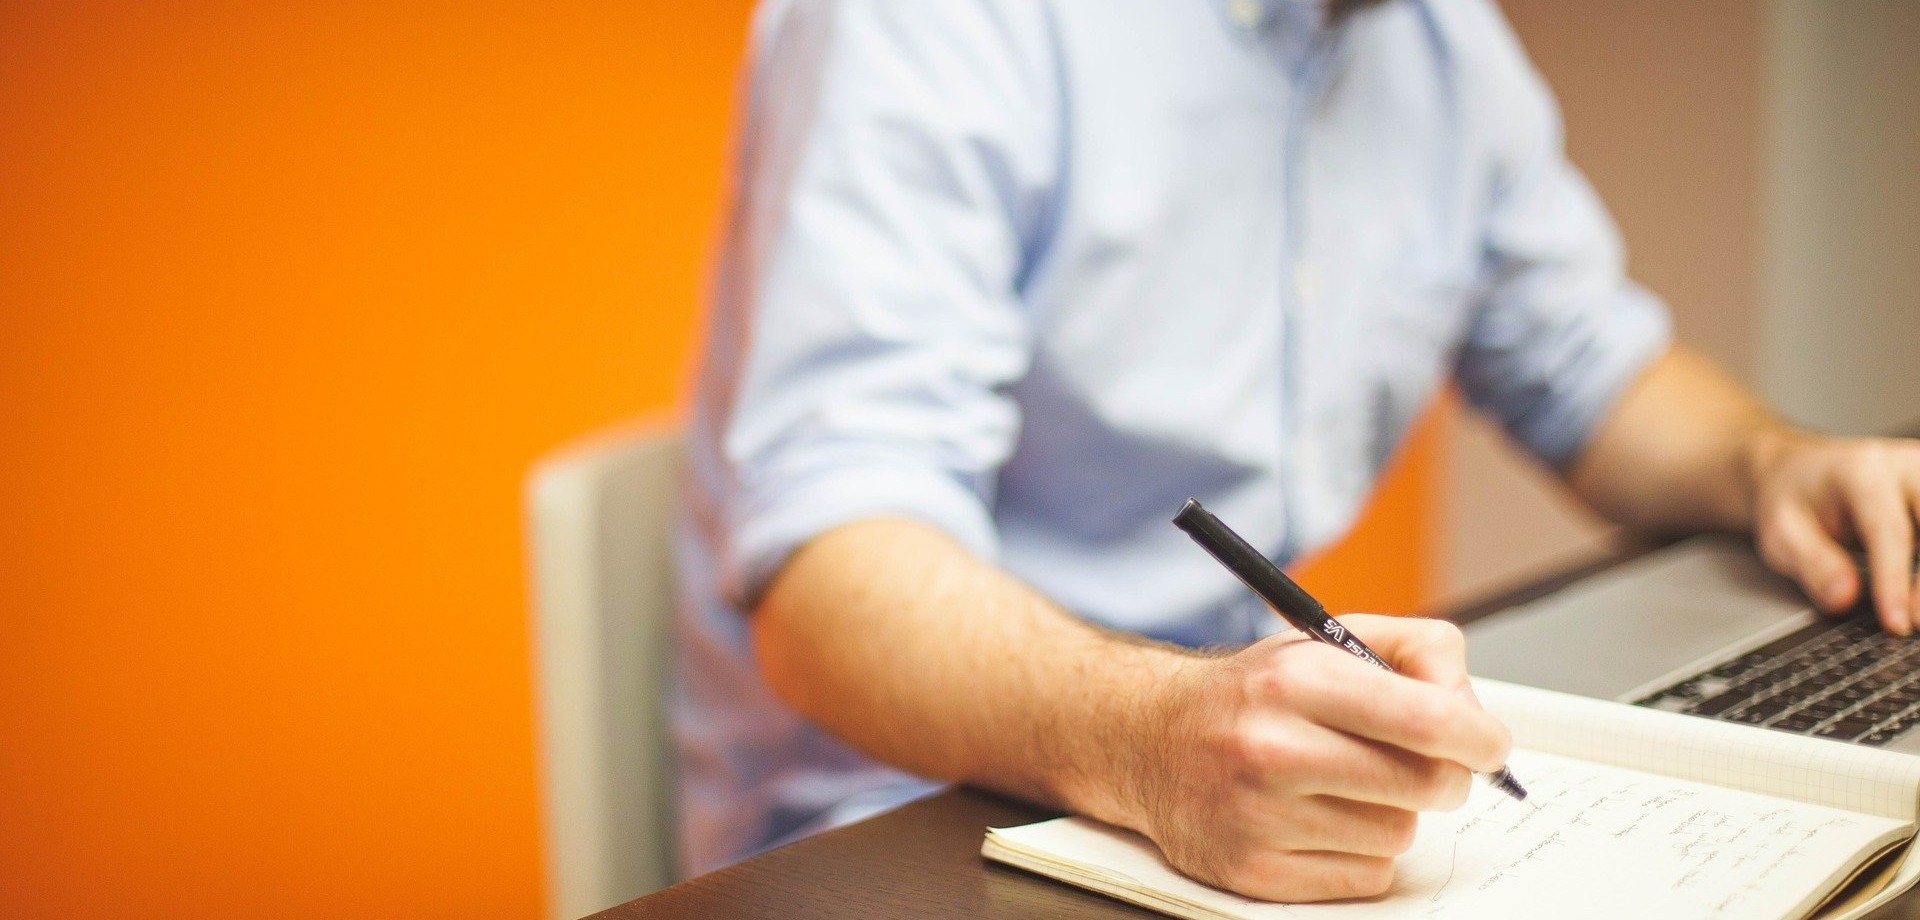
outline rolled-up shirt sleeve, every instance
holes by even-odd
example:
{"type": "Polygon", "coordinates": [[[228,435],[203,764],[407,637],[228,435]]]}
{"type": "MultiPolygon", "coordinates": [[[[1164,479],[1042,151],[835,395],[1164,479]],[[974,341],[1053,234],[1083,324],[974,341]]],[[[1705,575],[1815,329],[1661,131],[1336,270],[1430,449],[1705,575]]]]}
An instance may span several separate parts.
{"type": "Polygon", "coordinates": [[[1564,155],[1560,115],[1548,89],[1501,21],[1493,79],[1481,99],[1487,119],[1501,123],[1484,240],[1485,261],[1492,284],[1470,328],[1456,367],[1456,378],[1469,401],[1492,414],[1517,441],[1549,464],[1562,468],[1575,460],[1600,421],[1635,377],[1671,344],[1671,323],[1663,303],[1625,276],[1623,247],[1612,221],[1590,186],[1564,155]]]}
{"type": "Polygon", "coordinates": [[[902,516],[932,523],[984,558],[995,557],[998,543],[988,510],[996,473],[1011,452],[1021,419],[1006,390],[1027,368],[1032,340],[1019,287],[1047,218],[1049,190],[1057,172],[1055,98],[1045,24],[1033,5],[977,3],[902,4],[888,0],[776,3],[762,12],[735,205],[717,296],[719,310],[737,318],[716,328],[741,336],[732,349],[738,367],[719,434],[723,459],[721,577],[730,601],[747,607],[799,544],[836,525],[872,516],[902,516]]]}

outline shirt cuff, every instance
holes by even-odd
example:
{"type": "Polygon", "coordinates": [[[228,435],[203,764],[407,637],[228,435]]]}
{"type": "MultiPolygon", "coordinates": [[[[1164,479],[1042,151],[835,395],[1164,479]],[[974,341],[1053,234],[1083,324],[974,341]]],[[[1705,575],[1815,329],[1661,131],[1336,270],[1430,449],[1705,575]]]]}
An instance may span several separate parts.
{"type": "Polygon", "coordinates": [[[957,475],[922,465],[862,463],[840,465],[827,472],[815,472],[797,481],[771,481],[757,484],[736,520],[722,586],[729,600],[745,611],[752,608],[775,573],[802,544],[835,526],[871,517],[904,517],[924,522],[941,529],[981,559],[993,560],[998,554],[998,536],[981,496],[957,475]]]}
{"type": "Polygon", "coordinates": [[[1601,421],[1640,373],[1669,348],[1672,338],[1671,321],[1662,303],[1645,289],[1628,285],[1603,323],[1596,324],[1593,337],[1583,345],[1588,353],[1568,362],[1548,385],[1544,396],[1508,426],[1511,434],[1537,456],[1559,470],[1575,462],[1601,421]]]}

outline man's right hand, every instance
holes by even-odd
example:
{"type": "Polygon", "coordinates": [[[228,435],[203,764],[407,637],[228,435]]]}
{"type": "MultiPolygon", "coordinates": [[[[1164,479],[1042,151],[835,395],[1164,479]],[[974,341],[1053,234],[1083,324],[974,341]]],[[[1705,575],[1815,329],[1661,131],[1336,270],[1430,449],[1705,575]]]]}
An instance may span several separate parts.
{"type": "Polygon", "coordinates": [[[984,786],[1142,831],[1159,844],[1174,866],[1204,881],[1262,899],[1305,900],[1372,895],[1391,883],[1392,858],[1410,843],[1417,810],[1458,806],[1469,787],[1467,768],[1492,769],[1504,762],[1509,742],[1505,729],[1465,696],[1464,640],[1446,622],[1361,615],[1342,620],[1400,672],[1388,673],[1298,633],[1278,635],[1228,656],[1209,656],[1107,631],[1073,617],[997,567],[974,558],[943,533],[918,521],[878,518],[846,524],[811,541],[777,574],[753,616],[756,661],[780,699],[870,755],[919,775],[984,786]]]}
{"type": "Polygon", "coordinates": [[[1511,744],[1507,730],[1472,699],[1466,683],[1463,640],[1457,628],[1442,621],[1358,615],[1341,619],[1401,673],[1389,673],[1296,632],[1277,635],[1224,658],[1186,658],[1140,726],[1120,783],[1126,821],[1152,838],[1175,867],[1201,881],[1264,900],[1306,901],[1378,895],[1392,883],[1393,858],[1411,846],[1419,810],[1453,810],[1466,800],[1473,770],[1491,771],[1504,764],[1511,744]]]}

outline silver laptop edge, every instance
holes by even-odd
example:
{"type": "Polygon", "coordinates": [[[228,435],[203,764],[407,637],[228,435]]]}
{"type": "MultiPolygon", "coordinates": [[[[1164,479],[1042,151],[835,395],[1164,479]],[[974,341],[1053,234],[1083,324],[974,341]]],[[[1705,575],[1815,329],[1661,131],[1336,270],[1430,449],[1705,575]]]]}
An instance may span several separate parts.
{"type": "MultiPolygon", "coordinates": [[[[1709,536],[1690,539],[1587,578],[1551,595],[1466,625],[1470,670],[1477,675],[1593,697],[1632,702],[1816,622],[1821,616],[1791,582],[1769,571],[1748,546],[1729,538],[1709,536]]],[[[1920,731],[1910,731],[1886,744],[1884,749],[1920,754],[1920,731]]]]}

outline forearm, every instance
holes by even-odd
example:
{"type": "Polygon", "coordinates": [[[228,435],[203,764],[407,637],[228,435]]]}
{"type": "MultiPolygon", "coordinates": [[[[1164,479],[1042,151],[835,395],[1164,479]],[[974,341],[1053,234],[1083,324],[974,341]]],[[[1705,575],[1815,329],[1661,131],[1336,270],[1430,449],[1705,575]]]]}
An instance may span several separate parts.
{"type": "Polygon", "coordinates": [[[985,785],[1139,831],[1155,841],[1171,864],[1204,882],[1262,899],[1290,901],[1377,895],[1392,882],[1393,858],[1411,845],[1418,810],[1457,807],[1468,796],[1469,768],[1492,769],[1507,758],[1505,729],[1465,697],[1464,641],[1456,628],[1438,621],[1354,616],[1347,623],[1401,670],[1390,674],[1299,634],[1274,636],[1227,655],[1204,655],[1101,630],[1079,621],[925,524],[876,518],[835,528],[805,545],[776,576],[752,621],[760,667],[779,696],[828,729],[873,756],[925,775],[985,785]]]}
{"type": "Polygon", "coordinates": [[[759,667],[784,701],[865,753],[921,775],[982,785],[1123,824],[1139,823],[1127,811],[1138,790],[1127,790],[1124,763],[1157,710],[1156,690],[1192,653],[1096,628],[1065,613],[1020,581],[975,558],[945,535],[926,525],[904,520],[874,519],[841,526],[809,542],[781,569],[752,618],[759,667]]]}
{"type": "Polygon", "coordinates": [[[1645,370],[1606,416],[1569,472],[1568,482],[1587,503],[1612,520],[1633,527],[1651,529],[1752,528],[1758,476],[1781,448],[1804,435],[1778,419],[1757,398],[1701,355],[1677,345],[1645,370]]]}

